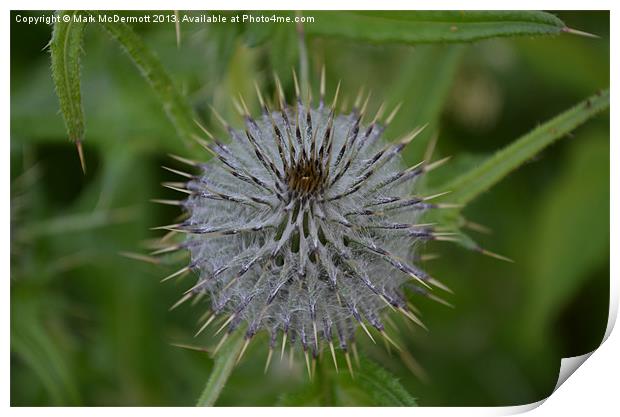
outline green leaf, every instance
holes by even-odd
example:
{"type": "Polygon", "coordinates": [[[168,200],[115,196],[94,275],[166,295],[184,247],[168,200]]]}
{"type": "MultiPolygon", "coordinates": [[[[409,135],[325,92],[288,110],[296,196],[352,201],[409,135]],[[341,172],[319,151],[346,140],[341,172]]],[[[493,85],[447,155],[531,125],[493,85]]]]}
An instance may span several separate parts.
{"type": "Polygon", "coordinates": [[[440,114],[453,81],[463,54],[466,48],[461,45],[422,45],[414,50],[410,58],[404,62],[402,69],[402,75],[390,84],[389,97],[395,106],[399,101],[402,105],[393,122],[388,128],[386,135],[393,138],[409,131],[415,126],[429,125],[416,140],[407,147],[403,156],[408,164],[413,164],[419,162],[427,145],[429,138],[437,131],[440,114]]]}
{"type": "Polygon", "coordinates": [[[71,213],[58,216],[39,222],[30,222],[19,229],[16,233],[17,238],[25,240],[31,240],[48,235],[66,235],[78,232],[89,232],[95,229],[105,227],[112,224],[128,222],[136,219],[136,210],[131,208],[119,208],[110,210],[92,210],[80,213],[71,213]]]}
{"type": "Polygon", "coordinates": [[[276,30],[279,29],[278,25],[273,25],[271,24],[267,25],[259,23],[251,23],[244,26],[243,34],[243,38],[249,47],[257,47],[262,45],[271,40],[276,30]]]}
{"type": "Polygon", "coordinates": [[[74,142],[81,142],[84,137],[84,118],[81,99],[80,78],[80,59],[82,52],[83,35],[86,24],[82,22],[74,22],[73,18],[77,11],[63,11],[58,14],[59,20],[54,26],[50,44],[52,76],[69,139],[74,142]],[[67,23],[62,20],[65,16],[71,17],[67,23]]]}
{"type": "Polygon", "coordinates": [[[470,171],[479,165],[490,156],[486,153],[469,153],[463,152],[451,158],[448,163],[441,168],[430,172],[426,178],[425,189],[436,190],[447,190],[447,187],[453,179],[470,171]]]}
{"type": "Polygon", "coordinates": [[[342,370],[338,374],[331,365],[327,357],[317,363],[317,371],[312,380],[300,390],[281,395],[276,405],[281,406],[399,406],[409,407],[417,406],[417,402],[400,383],[398,379],[376,363],[365,358],[361,358],[359,366],[355,368],[353,377],[346,370],[342,370]]]}
{"type": "Polygon", "coordinates": [[[444,190],[452,191],[446,198],[453,203],[465,205],[490,188],[517,168],[551,144],[569,133],[595,115],[609,107],[609,89],[592,96],[521,137],[476,167],[445,186],[444,190]]]}
{"type": "Polygon", "coordinates": [[[590,130],[571,145],[565,167],[547,192],[535,211],[536,215],[533,220],[531,240],[533,244],[530,277],[528,302],[524,309],[523,328],[529,340],[544,340],[543,335],[561,310],[580,289],[586,280],[609,259],[609,145],[608,132],[590,130]]]}
{"type": "MultiPolygon", "coordinates": [[[[67,15],[72,16],[66,24],[62,19],[55,24],[52,39],[50,43],[53,78],[69,137],[72,141],[79,142],[84,139],[84,117],[82,107],[80,80],[80,58],[82,51],[82,42],[83,34],[86,24],[82,22],[75,22],[74,16],[86,12],[72,11],[59,12],[61,17],[67,15]]],[[[194,122],[195,116],[193,111],[182,94],[178,90],[156,55],[127,24],[102,21],[101,25],[121,46],[138,68],[151,87],[182,140],[189,144],[193,143],[192,134],[201,134],[194,122]]],[[[100,14],[91,10],[90,14],[96,17],[100,14]]]]}
{"type": "Polygon", "coordinates": [[[23,290],[19,291],[12,289],[11,294],[11,350],[21,358],[37,377],[48,393],[53,405],[80,405],[80,396],[71,371],[69,362],[71,355],[63,347],[58,334],[54,334],[49,323],[50,317],[44,314],[45,311],[53,310],[57,306],[49,304],[49,299],[44,301],[48,304],[41,304],[41,294],[23,290]]]}
{"type": "MultiPolygon", "coordinates": [[[[417,406],[416,399],[410,395],[395,377],[386,370],[374,362],[366,359],[362,358],[359,368],[355,370],[355,379],[351,381],[351,385],[361,389],[365,394],[366,398],[371,397],[373,406],[399,406],[410,407],[417,406]]],[[[350,379],[348,376],[342,376],[341,380],[346,377],[350,379]]]]}
{"type": "Polygon", "coordinates": [[[318,12],[306,13],[307,16],[314,16],[314,22],[304,24],[307,35],[344,37],[362,41],[379,42],[427,43],[444,42],[467,42],[496,37],[551,35],[558,35],[567,27],[560,19],[549,13],[534,11],[404,11],[376,11],[350,12],[318,12]]]}
{"type": "Polygon", "coordinates": [[[215,358],[214,365],[208,381],[197,403],[197,406],[213,406],[218,398],[228,379],[234,368],[236,361],[245,341],[244,332],[238,330],[231,334],[229,338],[223,345],[215,358]]]}
{"type": "MultiPolygon", "coordinates": [[[[163,106],[166,113],[174,125],[180,137],[189,144],[193,143],[192,135],[201,134],[194,121],[196,117],[193,111],[182,94],[178,90],[157,56],[134,31],[130,26],[124,23],[114,23],[106,21],[100,23],[105,30],[119,43],[148,82],[163,106]]],[[[100,14],[93,10],[90,14],[96,17],[100,14]]]]}
{"type": "Polygon", "coordinates": [[[322,406],[321,399],[322,401],[321,394],[317,389],[307,387],[294,393],[288,393],[281,395],[275,405],[279,407],[313,407],[322,406]]]}

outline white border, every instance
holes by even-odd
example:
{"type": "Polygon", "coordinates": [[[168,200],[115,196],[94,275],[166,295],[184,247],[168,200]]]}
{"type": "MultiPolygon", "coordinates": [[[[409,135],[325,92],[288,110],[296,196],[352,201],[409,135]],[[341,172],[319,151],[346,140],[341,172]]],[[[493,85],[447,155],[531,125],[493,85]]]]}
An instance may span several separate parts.
{"type": "MultiPolygon", "coordinates": [[[[298,9],[302,10],[337,9],[473,9],[478,10],[497,9],[498,3],[494,1],[475,1],[461,2],[440,0],[432,2],[384,0],[380,2],[367,0],[349,1],[320,0],[306,1],[265,0],[260,2],[221,0],[202,2],[177,0],[173,3],[160,0],[147,1],[141,0],[134,1],[116,0],[89,2],[70,0],[52,2],[36,0],[3,2],[5,23],[0,27],[3,61],[2,70],[2,110],[0,117],[4,134],[0,144],[3,157],[3,177],[0,184],[3,203],[1,207],[5,231],[3,234],[1,256],[4,273],[3,312],[2,316],[3,342],[0,348],[3,368],[0,383],[2,403],[6,408],[10,403],[10,353],[9,346],[10,324],[9,320],[10,306],[9,278],[10,274],[10,242],[9,238],[10,176],[8,160],[10,153],[10,132],[9,27],[9,9],[80,9],[85,7],[107,9],[180,9],[201,9],[208,5],[210,10],[259,10],[298,9]]],[[[611,259],[611,286],[610,315],[605,342],[550,398],[539,403],[515,407],[481,408],[443,408],[390,409],[391,415],[439,416],[447,413],[474,416],[506,415],[530,411],[532,415],[540,416],[555,415],[569,416],[590,413],[610,415],[619,411],[617,399],[620,343],[618,332],[611,332],[617,316],[618,298],[619,257],[614,255],[611,259]]],[[[586,2],[566,1],[543,1],[521,0],[500,3],[506,9],[587,10],[611,10],[611,45],[618,45],[618,8],[614,2],[590,0],[586,2]]],[[[276,415],[289,416],[292,411],[287,409],[267,408],[224,408],[208,410],[189,408],[121,408],[117,412],[154,416],[168,416],[170,412],[199,416],[238,413],[272,416],[276,415]]],[[[620,253],[620,236],[618,182],[620,170],[620,150],[617,140],[611,140],[611,225],[611,253],[620,253]]],[[[361,416],[382,411],[375,408],[348,410],[335,409],[295,408],[294,413],[301,416],[312,416],[316,413],[340,415],[351,412],[361,416]]],[[[49,408],[42,411],[47,415],[53,416],[82,415],[84,410],[76,408],[49,408]]],[[[611,107],[611,137],[617,137],[616,122],[619,111],[611,107]]],[[[40,409],[13,408],[8,411],[14,415],[28,415],[40,409]]],[[[87,412],[94,416],[107,416],[111,410],[104,408],[92,408],[87,412]]],[[[617,56],[611,55],[611,75],[620,73],[617,56]]],[[[615,97],[615,89],[612,82],[611,97],[615,97]]]]}

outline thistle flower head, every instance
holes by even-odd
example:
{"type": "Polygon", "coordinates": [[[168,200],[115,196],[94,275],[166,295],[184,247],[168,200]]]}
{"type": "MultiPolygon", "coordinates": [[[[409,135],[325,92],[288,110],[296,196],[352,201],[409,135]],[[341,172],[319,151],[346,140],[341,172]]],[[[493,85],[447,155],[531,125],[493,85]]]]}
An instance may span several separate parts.
{"type": "Polygon", "coordinates": [[[360,100],[347,114],[336,114],[337,92],[331,105],[325,104],[322,81],[321,96],[316,107],[298,97],[292,105],[286,105],[280,88],[278,109],[270,110],[259,95],[263,115],[252,119],[242,99],[240,108],[245,119],[244,129],[234,129],[223,122],[230,138],[226,143],[212,136],[201,143],[215,156],[208,163],[200,164],[201,174],[190,180],[185,187],[189,197],[183,204],[189,214],[188,220],[171,228],[188,234],[183,246],[191,252],[190,268],[198,274],[198,281],[187,294],[209,294],[214,317],[222,315],[225,319],[220,329],[231,333],[244,324],[248,341],[261,329],[270,333],[272,349],[279,335],[316,356],[324,344],[348,351],[359,326],[371,337],[370,327],[385,335],[381,312],[388,305],[422,325],[408,308],[403,291],[406,286],[421,294],[429,294],[429,288],[437,283],[416,265],[416,243],[436,237],[429,225],[419,224],[420,213],[435,206],[426,198],[413,193],[415,181],[432,166],[423,163],[407,168],[402,166],[401,151],[423,128],[417,128],[397,142],[387,142],[382,135],[394,112],[382,123],[382,109],[370,122],[364,122],[365,105],[360,107],[360,100]]]}

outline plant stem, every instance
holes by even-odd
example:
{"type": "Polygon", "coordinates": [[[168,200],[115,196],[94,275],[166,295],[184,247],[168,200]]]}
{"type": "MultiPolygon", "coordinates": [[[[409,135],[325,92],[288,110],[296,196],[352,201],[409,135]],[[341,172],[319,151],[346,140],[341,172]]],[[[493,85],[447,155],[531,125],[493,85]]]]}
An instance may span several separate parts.
{"type": "MultiPolygon", "coordinates": [[[[195,143],[193,135],[202,135],[194,121],[196,117],[191,107],[184,96],[177,88],[157,56],[146,44],[138,34],[126,23],[114,23],[105,21],[100,23],[107,33],[118,42],[139,70],[143,77],[147,80],[163,107],[168,117],[175,127],[181,139],[191,146],[195,143]]],[[[87,12],[97,18],[101,12],[95,11],[87,12]]]]}
{"type": "MultiPolygon", "coordinates": [[[[308,54],[306,45],[304,31],[304,26],[300,21],[297,25],[298,42],[300,74],[301,90],[302,97],[307,97],[309,90],[309,67],[308,54]]],[[[301,18],[302,14],[299,11],[295,13],[297,17],[301,18]]]]}
{"type": "Polygon", "coordinates": [[[592,96],[536,128],[499,151],[485,161],[447,185],[445,189],[453,191],[445,198],[453,203],[466,205],[534,156],[557,140],[563,137],[594,116],[609,107],[610,99],[609,90],[604,90],[592,96]]]}
{"type": "Polygon", "coordinates": [[[235,365],[238,356],[244,343],[244,332],[240,331],[236,331],[230,335],[228,339],[224,344],[215,359],[214,366],[204,389],[197,402],[196,406],[213,406],[225,385],[235,365]]]}

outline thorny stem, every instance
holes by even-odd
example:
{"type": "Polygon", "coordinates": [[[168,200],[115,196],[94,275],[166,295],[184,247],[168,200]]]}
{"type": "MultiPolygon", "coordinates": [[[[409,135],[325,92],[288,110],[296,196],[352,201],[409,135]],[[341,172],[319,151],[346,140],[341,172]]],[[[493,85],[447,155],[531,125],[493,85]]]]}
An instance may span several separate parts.
{"type": "Polygon", "coordinates": [[[204,389],[197,402],[196,406],[200,406],[205,407],[214,405],[226,383],[232,372],[239,354],[244,344],[244,336],[245,332],[237,331],[232,333],[217,355],[214,362],[214,366],[204,389]]]}
{"type": "MultiPolygon", "coordinates": [[[[185,97],[176,87],[172,79],[154,52],[147,46],[143,40],[133,29],[130,25],[123,23],[102,22],[101,26],[110,36],[118,42],[147,81],[163,106],[168,117],[176,129],[179,136],[189,146],[194,144],[193,135],[201,133],[194,121],[195,117],[194,111],[187,101],[185,97]]],[[[96,19],[103,12],[95,11],[86,11],[96,19]]]]}
{"type": "Polygon", "coordinates": [[[557,140],[565,136],[595,115],[608,108],[610,101],[609,90],[604,90],[597,93],[537,127],[525,135],[514,141],[483,162],[446,185],[444,189],[451,190],[449,198],[451,203],[466,205],[505,177],[511,172],[521,166],[529,159],[557,140]]]}

